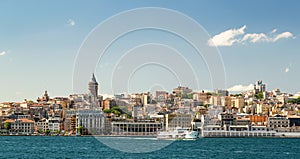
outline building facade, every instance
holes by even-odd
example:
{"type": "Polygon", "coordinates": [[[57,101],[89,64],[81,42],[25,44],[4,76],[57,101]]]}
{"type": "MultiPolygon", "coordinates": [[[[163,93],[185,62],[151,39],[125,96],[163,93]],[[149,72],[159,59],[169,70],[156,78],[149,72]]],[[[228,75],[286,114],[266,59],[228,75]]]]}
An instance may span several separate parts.
{"type": "Polygon", "coordinates": [[[111,122],[112,128],[112,135],[141,135],[152,136],[157,134],[162,128],[162,123],[158,122],[135,122],[125,121],[123,122],[111,122]]]}
{"type": "Polygon", "coordinates": [[[6,124],[6,122],[10,123],[10,133],[15,134],[21,134],[26,135],[35,133],[34,132],[34,121],[29,119],[21,118],[23,119],[16,119],[14,120],[10,119],[5,121],[6,124]]]}
{"type": "Polygon", "coordinates": [[[77,117],[77,127],[81,126],[86,129],[87,129],[90,134],[96,135],[103,134],[105,129],[105,117],[103,111],[99,109],[86,109],[82,110],[78,110],[77,117]]]}
{"type": "Polygon", "coordinates": [[[290,124],[288,119],[285,117],[269,117],[268,120],[268,126],[271,128],[275,128],[273,129],[280,128],[285,128],[289,127],[290,124]]]}

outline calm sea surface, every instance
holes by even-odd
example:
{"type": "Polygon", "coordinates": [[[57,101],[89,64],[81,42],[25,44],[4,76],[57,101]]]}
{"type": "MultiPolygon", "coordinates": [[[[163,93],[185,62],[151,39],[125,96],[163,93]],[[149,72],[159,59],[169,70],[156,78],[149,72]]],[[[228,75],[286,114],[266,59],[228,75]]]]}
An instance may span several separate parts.
{"type": "MultiPolygon", "coordinates": [[[[287,159],[291,158],[300,159],[300,139],[268,138],[202,138],[196,141],[176,141],[163,148],[153,152],[143,153],[129,153],[113,149],[107,146],[93,137],[58,137],[30,136],[0,136],[0,158],[157,158],[236,158],[250,159],[257,158],[276,158],[287,159]]],[[[145,139],[141,140],[137,138],[125,138],[126,144],[127,144],[126,148],[138,152],[139,150],[136,146],[139,142],[154,139],[145,139]]],[[[117,140],[119,141],[124,139],[120,138],[111,138],[111,144],[118,144],[117,140]]]]}

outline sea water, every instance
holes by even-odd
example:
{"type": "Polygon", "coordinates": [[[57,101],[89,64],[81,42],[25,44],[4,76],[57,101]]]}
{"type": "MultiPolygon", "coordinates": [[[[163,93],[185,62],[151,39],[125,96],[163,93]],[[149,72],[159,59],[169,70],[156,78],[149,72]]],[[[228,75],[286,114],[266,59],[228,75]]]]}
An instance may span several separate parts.
{"type": "Polygon", "coordinates": [[[154,141],[159,144],[165,141],[156,141],[152,138],[132,137],[120,138],[116,137],[106,138],[106,142],[112,140],[110,145],[119,144],[115,141],[121,141],[127,145],[125,149],[133,149],[129,152],[111,148],[94,137],[72,137],[50,136],[0,136],[0,158],[156,158],[154,159],[163,158],[239,158],[247,159],[260,158],[273,158],[289,159],[291,158],[300,159],[300,139],[280,138],[203,138],[193,141],[176,141],[169,143],[164,147],[158,146],[162,147],[155,151],[144,153],[138,153],[144,147],[136,146],[139,142],[154,141]]]}

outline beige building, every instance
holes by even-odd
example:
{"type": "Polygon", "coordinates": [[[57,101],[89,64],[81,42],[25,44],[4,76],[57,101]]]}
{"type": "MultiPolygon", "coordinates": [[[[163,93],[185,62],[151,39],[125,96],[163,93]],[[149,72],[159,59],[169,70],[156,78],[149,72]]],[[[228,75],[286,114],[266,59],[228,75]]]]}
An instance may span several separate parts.
{"type": "Polygon", "coordinates": [[[42,119],[37,122],[36,121],[37,130],[40,131],[45,132],[50,129],[48,127],[48,123],[47,119],[43,118],[45,119],[42,119]]]}
{"type": "Polygon", "coordinates": [[[192,93],[192,89],[187,88],[189,87],[178,86],[178,87],[173,89],[173,93],[180,94],[187,94],[192,93]]]}
{"type": "Polygon", "coordinates": [[[209,103],[210,101],[211,95],[206,93],[205,94],[203,90],[202,92],[197,92],[193,94],[193,100],[194,100],[198,101],[203,102],[204,105],[209,103]]]}
{"type": "Polygon", "coordinates": [[[17,119],[15,120],[9,119],[4,122],[5,123],[7,122],[11,124],[11,127],[10,132],[14,134],[22,134],[26,135],[29,134],[33,134],[34,132],[34,121],[29,119],[23,118],[21,119],[17,119]]]}
{"type": "Polygon", "coordinates": [[[243,109],[245,101],[243,97],[231,97],[231,106],[237,108],[239,113],[243,112],[243,109]]]}
{"type": "Polygon", "coordinates": [[[173,129],[177,128],[175,127],[187,128],[191,127],[192,116],[193,118],[192,114],[183,114],[175,113],[177,114],[173,113],[175,114],[166,114],[165,117],[166,118],[165,121],[166,121],[165,126],[166,130],[173,129]]]}
{"type": "Polygon", "coordinates": [[[109,98],[107,98],[101,102],[104,104],[102,104],[103,110],[107,110],[105,109],[110,110],[111,109],[110,105],[111,107],[110,101],[112,100],[109,98]]]}
{"type": "Polygon", "coordinates": [[[288,118],[284,117],[269,117],[268,120],[268,126],[271,128],[276,129],[281,128],[285,128],[289,127],[290,123],[289,125],[289,121],[288,118]]]}

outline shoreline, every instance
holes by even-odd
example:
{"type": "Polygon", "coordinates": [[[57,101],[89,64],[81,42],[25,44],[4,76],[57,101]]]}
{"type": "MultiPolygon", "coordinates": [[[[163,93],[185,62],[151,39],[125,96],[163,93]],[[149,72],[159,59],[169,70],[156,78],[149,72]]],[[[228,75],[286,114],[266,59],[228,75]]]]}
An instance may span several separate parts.
{"type": "MultiPolygon", "coordinates": [[[[121,138],[128,137],[132,137],[149,138],[156,138],[156,136],[140,136],[142,135],[136,136],[132,135],[128,136],[120,135],[82,135],[78,136],[74,135],[0,135],[0,137],[4,136],[15,137],[20,136],[20,137],[24,136],[33,137],[112,137],[110,138],[116,137],[121,138]]],[[[286,135],[268,136],[226,136],[228,137],[220,136],[210,136],[200,137],[197,139],[206,138],[272,138],[272,139],[276,138],[280,139],[281,138],[298,139],[300,139],[300,136],[296,136],[293,134],[294,135],[288,134],[289,135],[284,134],[286,135]]]]}

